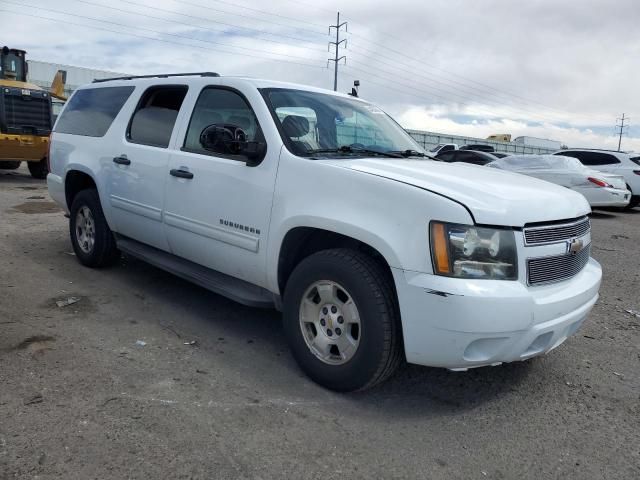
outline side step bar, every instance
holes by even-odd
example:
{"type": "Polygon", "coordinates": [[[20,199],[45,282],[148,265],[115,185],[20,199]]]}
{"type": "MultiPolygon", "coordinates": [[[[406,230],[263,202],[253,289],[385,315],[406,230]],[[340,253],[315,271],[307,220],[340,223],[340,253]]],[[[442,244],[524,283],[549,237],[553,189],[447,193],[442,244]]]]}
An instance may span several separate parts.
{"type": "Polygon", "coordinates": [[[123,252],[193,283],[213,292],[221,295],[246,306],[261,308],[275,308],[277,303],[276,295],[260,287],[216,271],[202,266],[182,258],[128,238],[117,235],[116,240],[118,248],[123,252]]]}

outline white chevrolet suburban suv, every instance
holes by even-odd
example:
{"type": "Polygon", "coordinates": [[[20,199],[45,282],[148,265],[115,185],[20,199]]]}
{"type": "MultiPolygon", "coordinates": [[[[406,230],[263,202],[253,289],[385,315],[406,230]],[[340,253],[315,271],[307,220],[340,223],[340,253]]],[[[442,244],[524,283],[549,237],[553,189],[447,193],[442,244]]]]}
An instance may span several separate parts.
{"type": "Polygon", "coordinates": [[[122,251],[246,305],[282,309],[286,338],[299,365],[316,382],[341,392],[368,388],[387,378],[402,361],[457,370],[528,359],[554,349],[578,329],[598,297],[602,268],[590,256],[590,208],[584,197],[567,189],[529,177],[470,165],[432,161],[404,130],[378,107],[350,96],[299,85],[205,73],[125,78],[94,82],[77,90],[64,107],[51,136],[49,194],[69,213],[71,241],[79,262],[92,268],[114,264],[122,251]]]}

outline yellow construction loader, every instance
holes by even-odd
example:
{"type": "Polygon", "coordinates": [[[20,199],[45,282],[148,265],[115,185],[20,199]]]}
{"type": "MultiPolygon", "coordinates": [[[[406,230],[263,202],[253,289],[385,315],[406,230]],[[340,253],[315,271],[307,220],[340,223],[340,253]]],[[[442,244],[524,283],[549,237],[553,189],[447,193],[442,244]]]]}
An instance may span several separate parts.
{"type": "Polygon", "coordinates": [[[56,74],[50,90],[48,91],[27,82],[27,72],[26,51],[11,48],[4,46],[0,52],[0,169],[17,169],[22,161],[26,161],[32,176],[36,178],[45,178],[48,172],[47,157],[49,138],[53,124],[52,105],[52,96],[65,101],[64,90],[66,72],[59,70],[56,74]]]}

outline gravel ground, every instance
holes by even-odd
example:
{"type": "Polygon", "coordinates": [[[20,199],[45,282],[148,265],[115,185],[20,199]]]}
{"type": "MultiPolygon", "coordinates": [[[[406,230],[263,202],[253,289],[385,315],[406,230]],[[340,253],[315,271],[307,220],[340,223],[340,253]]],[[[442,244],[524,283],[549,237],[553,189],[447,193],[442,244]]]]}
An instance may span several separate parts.
{"type": "Polygon", "coordinates": [[[438,479],[577,478],[640,479],[640,319],[625,310],[640,310],[638,293],[640,265],[640,212],[599,212],[593,215],[594,254],[606,271],[600,301],[579,333],[549,355],[526,362],[457,373],[408,365],[383,386],[364,393],[343,395],[324,390],[303,377],[285,346],[279,313],[242,307],[140,262],[124,258],[121,265],[107,270],[90,270],[79,265],[71,252],[66,220],[48,196],[44,182],[31,179],[24,167],[15,172],[0,172],[0,479],[25,478],[105,479],[110,478],[237,478],[266,479],[423,478],[438,479]],[[78,303],[58,308],[55,301],[78,297],[78,303]]]}

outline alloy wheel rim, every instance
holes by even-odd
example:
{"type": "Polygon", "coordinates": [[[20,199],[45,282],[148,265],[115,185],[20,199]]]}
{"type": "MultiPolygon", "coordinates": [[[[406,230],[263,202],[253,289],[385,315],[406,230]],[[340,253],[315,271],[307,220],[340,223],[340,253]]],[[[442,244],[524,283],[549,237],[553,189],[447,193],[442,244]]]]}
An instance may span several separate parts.
{"type": "Polygon", "coordinates": [[[332,365],[342,365],[351,360],[357,351],[361,337],[361,320],[356,304],[346,289],[336,282],[328,280],[322,280],[313,283],[305,292],[302,298],[299,311],[299,321],[302,334],[308,348],[315,356],[323,362],[332,365]]]}
{"type": "Polygon", "coordinates": [[[79,209],[76,216],[75,229],[76,239],[79,246],[82,251],[87,254],[92,252],[95,242],[95,222],[91,210],[86,206],[84,206],[79,209]]]}

